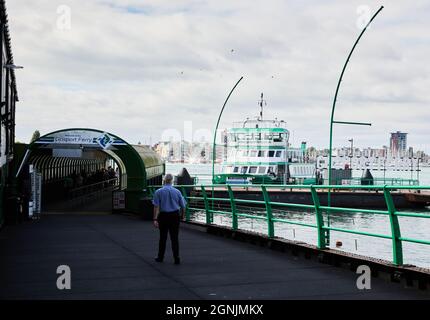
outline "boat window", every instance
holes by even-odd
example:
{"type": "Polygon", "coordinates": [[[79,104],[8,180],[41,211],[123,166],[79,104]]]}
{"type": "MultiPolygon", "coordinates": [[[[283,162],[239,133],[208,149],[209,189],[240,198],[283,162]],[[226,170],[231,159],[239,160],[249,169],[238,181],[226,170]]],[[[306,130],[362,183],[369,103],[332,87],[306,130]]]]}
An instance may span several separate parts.
{"type": "Polygon", "coordinates": [[[258,153],[258,157],[265,157],[265,151],[261,150],[259,150],[258,153]]]}
{"type": "Polygon", "coordinates": [[[275,153],[276,152],[272,150],[268,152],[268,157],[274,157],[275,153]]]}
{"type": "Polygon", "coordinates": [[[249,151],[248,150],[244,150],[243,152],[243,156],[247,157],[249,155],[249,151]]]}
{"type": "Polygon", "coordinates": [[[234,167],[233,171],[234,173],[238,173],[239,169],[239,167],[235,166],[237,167],[234,167]]]}
{"type": "Polygon", "coordinates": [[[241,167],[241,174],[246,174],[248,169],[248,166],[245,166],[241,167]]]}
{"type": "Polygon", "coordinates": [[[274,137],[273,141],[276,142],[281,142],[282,140],[282,135],[281,133],[277,135],[274,135],[274,137]]]}
{"type": "Polygon", "coordinates": [[[257,151],[255,150],[251,150],[250,153],[251,158],[252,157],[256,157],[257,155],[257,151]]]}
{"type": "Polygon", "coordinates": [[[259,166],[258,173],[260,174],[264,174],[266,171],[266,167],[265,166],[261,166],[260,168],[259,166]]]}
{"type": "Polygon", "coordinates": [[[249,173],[252,174],[257,172],[257,166],[251,166],[249,169],[249,173]]]}
{"type": "Polygon", "coordinates": [[[282,151],[276,151],[276,157],[281,157],[282,151]]]}

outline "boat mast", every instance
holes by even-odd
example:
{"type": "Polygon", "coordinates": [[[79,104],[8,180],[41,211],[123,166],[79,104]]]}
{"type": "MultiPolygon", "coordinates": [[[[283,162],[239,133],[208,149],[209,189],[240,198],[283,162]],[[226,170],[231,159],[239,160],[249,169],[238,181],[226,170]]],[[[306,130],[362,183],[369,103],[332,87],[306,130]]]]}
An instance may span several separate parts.
{"type": "Polygon", "coordinates": [[[261,93],[261,98],[259,102],[260,110],[260,115],[259,120],[262,121],[263,119],[263,105],[267,105],[266,101],[263,98],[263,93],[261,93]]]}

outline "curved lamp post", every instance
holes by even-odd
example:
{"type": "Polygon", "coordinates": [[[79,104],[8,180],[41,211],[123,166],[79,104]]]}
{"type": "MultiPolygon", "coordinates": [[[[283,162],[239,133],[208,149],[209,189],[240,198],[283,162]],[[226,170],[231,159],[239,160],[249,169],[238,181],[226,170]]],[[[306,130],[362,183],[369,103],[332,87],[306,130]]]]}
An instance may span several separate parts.
{"type": "Polygon", "coordinates": [[[231,95],[240,82],[243,78],[243,75],[236,83],[233,88],[232,88],[225,101],[220,112],[215,128],[213,140],[212,157],[212,184],[216,183],[215,182],[214,174],[214,170],[216,155],[216,136],[221,117],[225,107],[231,95]]]}
{"type": "MultiPolygon", "coordinates": [[[[357,125],[363,125],[370,126],[370,123],[349,122],[343,121],[335,121],[334,118],[336,104],[341,82],[347,66],[351,56],[359,41],[368,27],[379,13],[384,7],[382,5],[372,17],[363,29],[356,40],[345,62],[337,84],[337,85],[333,102],[330,121],[330,134],[329,151],[328,180],[328,184],[331,185],[332,171],[332,144],[333,128],[333,124],[338,123],[336,124],[357,125]]],[[[331,204],[331,191],[329,188],[328,193],[328,208],[331,204]]],[[[328,222],[329,225],[329,219],[328,222]]]]}

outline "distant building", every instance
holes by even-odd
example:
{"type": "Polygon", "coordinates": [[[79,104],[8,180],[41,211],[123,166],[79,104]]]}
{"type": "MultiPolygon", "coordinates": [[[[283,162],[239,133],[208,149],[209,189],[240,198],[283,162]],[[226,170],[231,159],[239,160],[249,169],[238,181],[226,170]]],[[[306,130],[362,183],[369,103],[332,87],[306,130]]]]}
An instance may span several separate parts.
{"type": "Polygon", "coordinates": [[[407,146],[407,133],[402,133],[404,132],[396,131],[398,132],[391,133],[390,142],[390,151],[392,156],[395,157],[403,156],[406,154],[407,146]]]}
{"type": "Polygon", "coordinates": [[[14,69],[14,65],[9,32],[8,19],[4,0],[0,0],[0,36],[2,47],[0,74],[0,162],[0,227],[4,222],[4,212],[7,205],[6,200],[9,196],[6,186],[11,174],[11,162],[14,156],[15,132],[15,106],[18,99],[14,69]]]}

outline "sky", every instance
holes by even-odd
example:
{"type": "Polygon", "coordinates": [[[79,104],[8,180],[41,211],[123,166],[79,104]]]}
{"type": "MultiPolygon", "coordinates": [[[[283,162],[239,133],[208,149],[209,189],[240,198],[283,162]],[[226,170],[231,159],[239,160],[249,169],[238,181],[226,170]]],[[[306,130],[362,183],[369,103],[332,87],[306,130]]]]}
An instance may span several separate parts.
{"type": "Polygon", "coordinates": [[[244,77],[230,98],[220,122],[220,128],[227,128],[234,122],[256,117],[259,111],[258,100],[262,91],[267,102],[264,112],[265,118],[284,119],[290,131],[292,144],[298,146],[302,140],[320,149],[328,147],[330,115],[337,82],[345,60],[355,40],[370,17],[381,5],[385,6],[361,39],[347,67],[338,96],[335,119],[339,121],[372,122],[372,127],[334,125],[334,146],[349,146],[348,139],[353,138],[356,147],[381,147],[388,144],[390,132],[399,131],[408,132],[408,145],[430,153],[430,94],[430,64],[428,60],[430,53],[430,0],[403,1],[307,0],[216,0],[8,0],[7,5],[15,64],[25,68],[16,71],[19,99],[16,117],[16,139],[27,143],[36,129],[45,134],[58,129],[78,127],[100,129],[117,135],[131,143],[153,143],[172,136],[194,141],[209,140],[225,98],[240,76],[244,77]]]}

